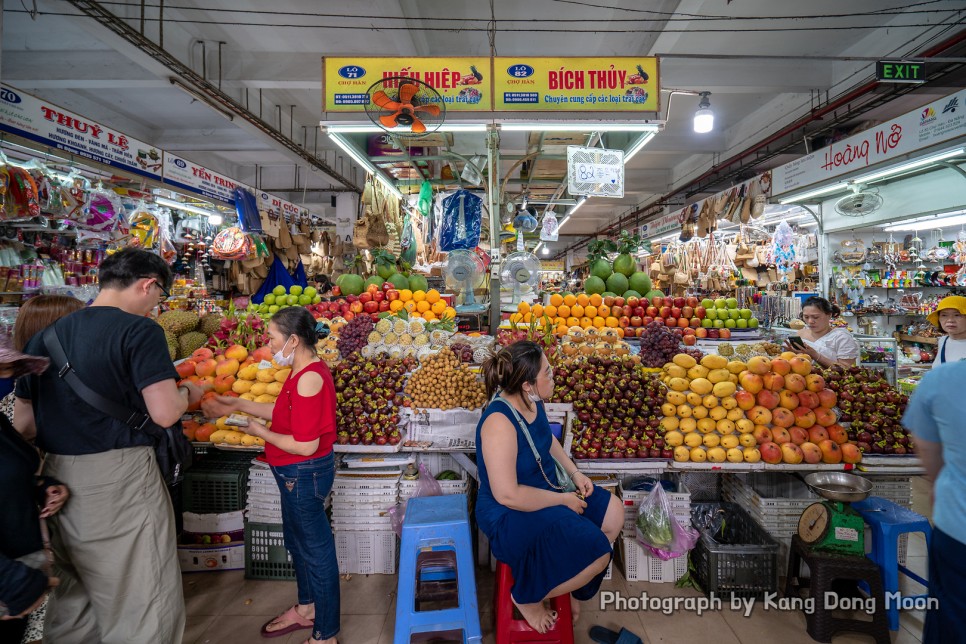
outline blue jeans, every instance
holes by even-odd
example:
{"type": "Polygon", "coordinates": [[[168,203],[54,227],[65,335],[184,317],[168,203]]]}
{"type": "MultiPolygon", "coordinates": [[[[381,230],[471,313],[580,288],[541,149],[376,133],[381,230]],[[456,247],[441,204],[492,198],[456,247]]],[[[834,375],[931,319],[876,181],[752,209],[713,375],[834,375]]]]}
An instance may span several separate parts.
{"type": "Polygon", "coordinates": [[[966,627],[966,596],[963,591],[963,586],[966,581],[966,545],[934,527],[932,531],[928,552],[929,556],[928,565],[929,597],[938,601],[938,608],[930,608],[926,613],[922,638],[923,644],[943,644],[963,641],[963,634],[966,627]]]}
{"type": "Polygon", "coordinates": [[[285,544],[292,558],[296,576],[299,605],[315,604],[315,618],[312,638],[322,640],[334,637],[340,631],[340,598],[339,573],[334,540],[328,518],[325,512],[325,499],[331,490],[334,479],[334,454],[291,465],[273,466],[272,470],[280,490],[285,544]]]}

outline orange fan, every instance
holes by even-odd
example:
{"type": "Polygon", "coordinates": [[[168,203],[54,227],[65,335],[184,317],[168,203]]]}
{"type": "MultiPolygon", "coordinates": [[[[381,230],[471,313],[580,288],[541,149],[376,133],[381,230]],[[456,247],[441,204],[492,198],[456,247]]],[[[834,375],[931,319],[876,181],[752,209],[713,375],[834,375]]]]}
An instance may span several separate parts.
{"type": "Polygon", "coordinates": [[[445,109],[442,105],[442,99],[436,90],[424,83],[415,79],[403,77],[390,77],[382,80],[371,87],[369,93],[370,99],[367,112],[372,120],[388,130],[392,130],[398,127],[408,127],[413,134],[425,134],[431,130],[435,130],[441,122],[445,109]],[[376,114],[377,109],[383,111],[376,114]]]}

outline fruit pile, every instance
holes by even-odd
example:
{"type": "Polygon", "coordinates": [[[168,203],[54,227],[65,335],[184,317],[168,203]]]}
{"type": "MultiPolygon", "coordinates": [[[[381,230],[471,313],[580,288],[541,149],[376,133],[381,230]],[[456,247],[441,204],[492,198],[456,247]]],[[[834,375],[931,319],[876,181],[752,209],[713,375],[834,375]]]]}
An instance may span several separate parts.
{"type": "MultiPolygon", "coordinates": [[[[696,341],[692,329],[669,328],[658,321],[651,321],[640,335],[640,355],[644,367],[659,368],[672,360],[674,356],[682,352],[680,346],[682,342],[687,346],[693,346],[696,341]],[[688,335],[684,335],[685,330],[692,333],[688,335]]],[[[685,353],[692,354],[695,359],[700,359],[703,354],[695,349],[685,351],[685,353]]]]}
{"type": "Polygon", "coordinates": [[[402,393],[407,372],[416,365],[414,358],[397,359],[385,358],[363,360],[357,352],[335,366],[333,375],[337,401],[337,443],[353,445],[397,445],[402,438],[398,426],[400,421],[399,408],[408,404],[402,393]]]}
{"type": "Polygon", "coordinates": [[[916,453],[913,438],[901,424],[901,419],[907,405],[908,397],[890,386],[878,371],[854,367],[847,368],[837,365],[825,370],[823,375],[830,389],[838,394],[838,407],[842,412],[841,423],[849,423],[848,437],[855,442],[862,453],[903,455],[916,453]]]}
{"type": "Polygon", "coordinates": [[[336,346],[341,358],[345,359],[350,355],[358,353],[367,344],[369,335],[373,330],[375,325],[372,319],[366,316],[360,316],[352,318],[340,331],[336,346]]]}
{"type": "Polygon", "coordinates": [[[746,418],[752,422],[762,460],[770,464],[785,463],[858,463],[862,455],[856,444],[849,442],[848,432],[840,425],[833,409],[839,401],[835,391],[826,387],[825,379],[821,375],[811,373],[812,363],[810,357],[787,352],[774,359],[757,356],[748,360],[747,369],[739,375],[739,382],[743,390],[736,394],[739,408],[745,411],[746,418]]]}
{"type": "Polygon", "coordinates": [[[281,285],[277,285],[269,294],[265,295],[261,303],[251,303],[255,311],[264,316],[269,316],[281,309],[290,306],[306,306],[321,303],[321,298],[315,287],[309,286],[304,288],[299,285],[294,285],[287,289],[281,285]]]}
{"type": "Polygon", "coordinates": [[[554,402],[573,403],[576,416],[571,427],[573,434],[572,456],[577,459],[614,458],[671,458],[672,453],[665,443],[661,427],[660,410],[664,388],[657,376],[648,373],[632,360],[611,358],[595,355],[580,361],[556,367],[554,402]]]}
{"type": "Polygon", "coordinates": [[[224,316],[216,313],[211,313],[201,317],[191,311],[177,310],[170,310],[160,314],[156,320],[164,331],[170,357],[172,361],[189,357],[199,348],[203,347],[209,342],[209,338],[220,331],[224,316]]]}
{"type": "Polygon", "coordinates": [[[584,282],[584,291],[589,295],[597,294],[614,297],[621,296],[625,301],[632,297],[649,298],[661,292],[652,292],[651,280],[647,273],[639,270],[639,266],[633,255],[642,246],[640,237],[630,235],[623,230],[617,240],[598,240],[588,245],[588,259],[590,263],[590,275],[584,282]],[[613,262],[608,261],[607,256],[614,252],[618,253],[613,262]]]}
{"type": "Polygon", "coordinates": [[[619,329],[609,328],[598,329],[594,327],[583,329],[579,327],[571,327],[566,335],[561,338],[560,349],[563,359],[580,359],[592,356],[605,357],[621,357],[630,355],[630,348],[628,344],[622,341],[619,329]]]}
{"type": "Polygon", "coordinates": [[[483,407],[486,402],[485,386],[449,347],[445,347],[438,353],[427,358],[411,376],[404,391],[411,397],[413,408],[426,408],[446,410],[457,408],[475,409],[483,407]]]}
{"type": "Polygon", "coordinates": [[[662,378],[668,388],[661,410],[664,417],[661,422],[666,442],[673,450],[673,459],[680,462],[757,462],[761,459],[754,433],[754,424],[745,417],[736,397],[739,374],[746,370],[746,364],[735,361],[730,362],[720,355],[706,355],[698,361],[688,354],[677,354],[663,369],[662,378]]]}

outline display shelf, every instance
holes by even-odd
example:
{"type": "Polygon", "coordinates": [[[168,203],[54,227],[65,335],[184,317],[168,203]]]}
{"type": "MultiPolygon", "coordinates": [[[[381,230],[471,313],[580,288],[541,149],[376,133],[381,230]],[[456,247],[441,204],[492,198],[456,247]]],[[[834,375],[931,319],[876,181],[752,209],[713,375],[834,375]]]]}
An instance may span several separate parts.
{"type": "Polygon", "coordinates": [[[897,334],[898,340],[900,341],[934,345],[938,345],[939,337],[933,337],[917,336],[902,334],[897,334]]]}

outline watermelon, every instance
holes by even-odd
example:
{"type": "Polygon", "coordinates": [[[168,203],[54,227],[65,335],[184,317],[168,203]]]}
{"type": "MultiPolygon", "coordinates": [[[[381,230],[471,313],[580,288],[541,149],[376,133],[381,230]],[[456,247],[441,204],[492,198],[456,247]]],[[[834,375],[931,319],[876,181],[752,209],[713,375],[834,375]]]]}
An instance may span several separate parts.
{"type": "Polygon", "coordinates": [[[647,292],[644,297],[649,301],[653,301],[653,297],[660,297],[662,298],[666,296],[662,291],[657,289],[654,289],[647,292]]]}
{"type": "Polygon", "coordinates": [[[640,293],[646,293],[651,290],[652,286],[651,280],[647,273],[642,271],[638,271],[633,273],[628,280],[629,288],[640,293]]]}
{"type": "Polygon", "coordinates": [[[352,274],[344,274],[337,280],[337,284],[340,288],[343,295],[360,295],[365,289],[365,285],[361,276],[352,274]]]}
{"type": "Polygon", "coordinates": [[[611,265],[606,259],[597,259],[590,265],[590,272],[592,276],[596,276],[602,280],[606,280],[613,272],[611,265]]]}
{"type": "Polygon", "coordinates": [[[616,293],[622,293],[628,290],[628,281],[626,276],[619,272],[614,272],[606,281],[607,289],[616,293]]]}
{"type": "Polygon", "coordinates": [[[364,287],[368,288],[369,285],[373,284],[378,287],[381,287],[385,280],[381,276],[375,275],[365,280],[364,287]]]}
{"type": "Polygon", "coordinates": [[[423,275],[413,274],[409,278],[409,289],[415,292],[421,290],[425,292],[429,290],[427,279],[423,275]]]}
{"type": "Polygon", "coordinates": [[[607,289],[604,280],[600,276],[592,275],[586,279],[584,283],[584,291],[588,294],[601,294],[607,289]]]}
{"type": "Polygon", "coordinates": [[[620,254],[615,260],[613,266],[614,271],[628,277],[634,274],[638,269],[638,265],[635,259],[630,254],[620,254]]]}
{"type": "Polygon", "coordinates": [[[409,280],[404,276],[398,273],[395,273],[385,280],[392,283],[396,290],[405,290],[410,288],[409,284],[409,280]]]}

